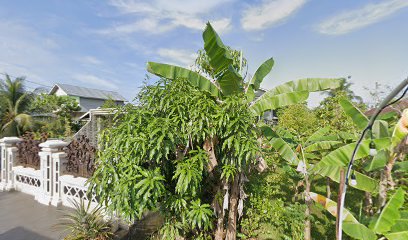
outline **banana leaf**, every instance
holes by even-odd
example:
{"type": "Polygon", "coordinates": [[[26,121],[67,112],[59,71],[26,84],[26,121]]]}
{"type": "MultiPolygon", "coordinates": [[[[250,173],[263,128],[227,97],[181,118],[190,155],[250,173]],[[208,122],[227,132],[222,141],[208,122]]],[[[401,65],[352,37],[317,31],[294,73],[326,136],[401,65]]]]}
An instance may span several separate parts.
{"type": "Polygon", "coordinates": [[[207,23],[206,27],[203,33],[204,48],[209,58],[209,63],[214,70],[215,75],[216,75],[225,70],[231,65],[233,64],[233,59],[229,52],[227,47],[223,43],[221,39],[210,23],[207,23]]]}
{"type": "Polygon", "coordinates": [[[405,193],[403,189],[399,188],[387,203],[378,216],[377,216],[370,222],[369,227],[371,229],[375,232],[379,234],[385,234],[390,231],[392,227],[401,216],[399,212],[399,210],[402,206],[404,202],[404,195],[405,193]]]}
{"type": "MultiPolygon", "coordinates": [[[[343,211],[344,220],[343,221],[343,231],[348,235],[356,239],[367,240],[375,240],[376,236],[374,232],[358,222],[356,218],[351,214],[351,212],[344,208],[343,211]]],[[[337,203],[319,194],[310,191],[310,196],[315,202],[320,204],[330,213],[335,217],[337,217],[337,203]]]]}
{"type": "Polygon", "coordinates": [[[229,52],[228,48],[224,45],[222,41],[216,32],[213,28],[209,22],[207,25],[203,33],[204,48],[209,58],[209,62],[211,66],[214,70],[214,74],[217,76],[217,80],[224,95],[228,95],[241,92],[243,91],[243,80],[239,73],[233,68],[233,59],[229,52]]]}
{"type": "Polygon", "coordinates": [[[304,151],[307,152],[313,152],[325,150],[329,150],[332,149],[342,143],[343,142],[337,141],[319,141],[321,142],[316,142],[311,144],[304,148],[304,151]]]}
{"type": "Polygon", "coordinates": [[[397,162],[394,166],[394,171],[400,172],[404,172],[408,171],[408,161],[405,161],[401,162],[397,162]]]}
{"type": "Polygon", "coordinates": [[[323,90],[335,89],[341,86],[341,82],[345,80],[341,78],[308,78],[302,79],[287,82],[276,87],[272,89],[266,93],[267,97],[280,94],[292,92],[306,91],[310,92],[325,91],[323,90]]]}
{"type": "Polygon", "coordinates": [[[310,142],[319,141],[325,136],[327,136],[327,134],[330,130],[330,128],[326,127],[322,128],[321,128],[316,131],[306,140],[306,144],[310,142]]]}
{"type": "Polygon", "coordinates": [[[373,160],[368,161],[364,167],[364,170],[368,172],[383,168],[386,164],[390,156],[388,151],[385,149],[381,150],[371,159],[373,160]]]}
{"type": "Polygon", "coordinates": [[[268,96],[264,94],[257,100],[251,104],[250,109],[256,116],[260,116],[266,111],[273,110],[282,107],[294,104],[305,101],[309,96],[309,92],[307,91],[301,91],[297,92],[292,92],[275,95],[268,96]]]}
{"type": "MultiPolygon", "coordinates": [[[[350,160],[354,149],[357,143],[352,143],[347,145],[346,145],[335,150],[326,155],[320,162],[316,164],[316,170],[323,166],[346,166],[350,160]]],[[[361,158],[369,156],[369,146],[371,139],[366,139],[368,140],[363,140],[355,157],[355,160],[361,159],[361,158]]],[[[378,151],[388,147],[390,143],[390,138],[383,138],[381,139],[375,139],[373,140],[376,145],[376,148],[378,151]]]]}
{"type": "Polygon", "coordinates": [[[259,89],[262,82],[264,78],[268,75],[272,68],[274,64],[274,62],[273,58],[269,58],[271,59],[266,60],[256,71],[254,75],[250,81],[247,90],[247,94],[246,92],[249,101],[253,100],[255,96],[255,91],[259,89]]]}
{"type": "MultiPolygon", "coordinates": [[[[378,189],[379,183],[377,180],[367,176],[359,172],[355,171],[353,171],[356,177],[357,184],[355,185],[349,185],[352,187],[360,190],[374,193],[378,192],[378,189]]],[[[338,166],[334,165],[331,166],[323,166],[317,171],[313,167],[312,172],[316,174],[316,173],[322,176],[327,177],[328,177],[339,184],[340,178],[340,171],[342,167],[346,171],[345,167],[338,166]]]]}
{"type": "Polygon", "coordinates": [[[261,130],[266,138],[269,142],[269,145],[278,152],[281,157],[286,160],[289,164],[294,165],[298,165],[299,161],[296,154],[292,149],[292,147],[277,134],[268,126],[264,125],[266,126],[261,126],[261,130]]]}
{"type": "Polygon", "coordinates": [[[350,117],[351,117],[355,125],[361,130],[365,128],[367,126],[368,122],[368,118],[361,112],[359,108],[358,108],[351,102],[348,99],[344,98],[339,102],[345,113],[350,117]]]}
{"type": "Polygon", "coordinates": [[[395,225],[392,226],[390,233],[383,234],[390,240],[403,240],[408,239],[408,219],[397,219],[395,225]]]}
{"type": "Polygon", "coordinates": [[[354,223],[346,222],[344,223],[343,224],[343,231],[349,236],[355,239],[362,240],[376,240],[377,238],[375,233],[371,230],[362,224],[358,223],[354,223]]]}
{"type": "Polygon", "coordinates": [[[383,138],[390,137],[389,128],[388,122],[387,122],[383,120],[375,120],[372,127],[373,138],[383,138]]]}
{"type": "Polygon", "coordinates": [[[223,94],[224,95],[226,96],[238,93],[243,92],[243,80],[239,73],[230,65],[227,71],[226,71],[221,75],[217,81],[219,84],[223,94]]]}
{"type": "Polygon", "coordinates": [[[391,151],[407,136],[408,132],[408,109],[405,109],[403,112],[401,117],[397,123],[394,129],[392,136],[392,143],[390,147],[390,151],[391,151]]]}
{"type": "Polygon", "coordinates": [[[172,65],[152,62],[147,62],[147,71],[157,76],[169,79],[184,79],[192,85],[200,90],[205,91],[209,93],[213,96],[219,98],[220,96],[220,92],[216,85],[214,84],[208,79],[202,76],[196,72],[180,67],[172,65]]]}

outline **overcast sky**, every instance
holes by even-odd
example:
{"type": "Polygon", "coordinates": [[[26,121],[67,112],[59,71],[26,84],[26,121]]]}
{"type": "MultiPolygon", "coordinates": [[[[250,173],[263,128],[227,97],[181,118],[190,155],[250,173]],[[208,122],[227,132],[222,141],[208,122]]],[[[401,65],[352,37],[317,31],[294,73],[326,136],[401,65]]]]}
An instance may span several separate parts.
{"type": "Polygon", "coordinates": [[[287,81],[308,77],[339,77],[352,76],[353,88],[356,93],[366,97],[367,93],[362,87],[371,87],[376,82],[393,86],[408,75],[408,0],[259,0],[255,1],[223,0],[188,1],[184,0],[154,0],[148,1],[126,0],[71,0],[67,1],[53,0],[34,1],[30,0],[2,0],[0,4],[0,72],[17,76],[26,75],[30,89],[43,85],[50,86],[54,83],[59,82],[102,89],[118,91],[129,100],[133,99],[145,79],[145,66],[147,61],[158,61],[186,66],[192,64],[197,50],[203,46],[201,34],[206,21],[211,21],[226,45],[243,51],[249,63],[249,72],[253,73],[260,64],[269,57],[274,57],[275,65],[271,74],[264,80],[263,87],[268,88],[287,81]]]}

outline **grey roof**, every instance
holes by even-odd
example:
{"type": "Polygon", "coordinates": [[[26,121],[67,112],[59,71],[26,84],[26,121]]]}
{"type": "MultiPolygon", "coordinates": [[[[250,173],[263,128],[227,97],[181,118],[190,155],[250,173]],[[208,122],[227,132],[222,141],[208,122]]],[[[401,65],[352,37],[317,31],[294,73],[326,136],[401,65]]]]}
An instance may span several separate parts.
{"type": "Polygon", "coordinates": [[[50,92],[50,94],[53,94],[59,88],[60,88],[67,94],[71,96],[75,96],[87,98],[98,99],[106,100],[108,99],[112,99],[115,101],[127,101],[125,98],[118,93],[114,91],[110,91],[95,89],[83,87],[75,86],[67,84],[64,84],[56,83],[50,92]]]}

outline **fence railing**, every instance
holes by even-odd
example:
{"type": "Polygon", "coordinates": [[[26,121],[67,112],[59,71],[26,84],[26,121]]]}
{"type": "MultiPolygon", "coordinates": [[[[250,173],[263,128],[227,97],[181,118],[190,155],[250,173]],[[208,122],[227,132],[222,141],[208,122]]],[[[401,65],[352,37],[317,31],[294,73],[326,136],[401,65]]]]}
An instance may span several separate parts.
{"type": "Polygon", "coordinates": [[[26,136],[22,139],[15,137],[7,137],[0,140],[0,191],[7,191],[14,190],[23,192],[34,196],[34,199],[43,204],[56,206],[63,205],[72,207],[72,202],[68,199],[78,200],[83,198],[86,202],[90,201],[92,205],[96,206],[97,202],[95,196],[89,197],[87,193],[87,178],[93,174],[95,149],[84,136],[70,143],[59,140],[48,140],[46,141],[34,140],[33,136],[26,136]]]}

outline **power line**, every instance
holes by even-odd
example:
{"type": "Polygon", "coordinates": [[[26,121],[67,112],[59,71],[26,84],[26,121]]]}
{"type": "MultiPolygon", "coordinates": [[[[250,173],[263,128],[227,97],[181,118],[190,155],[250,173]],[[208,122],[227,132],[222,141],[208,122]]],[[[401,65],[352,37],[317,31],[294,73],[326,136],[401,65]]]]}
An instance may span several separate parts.
{"type": "MultiPolygon", "coordinates": [[[[23,80],[29,83],[35,84],[41,86],[49,88],[52,88],[52,86],[47,85],[33,81],[25,79],[23,80]]],[[[2,73],[0,73],[1,74],[5,76],[7,76],[7,75],[13,78],[19,78],[10,74],[2,73]]]]}

